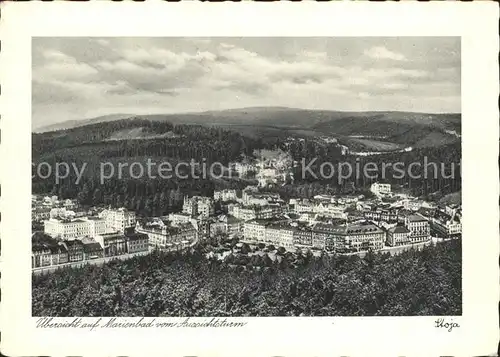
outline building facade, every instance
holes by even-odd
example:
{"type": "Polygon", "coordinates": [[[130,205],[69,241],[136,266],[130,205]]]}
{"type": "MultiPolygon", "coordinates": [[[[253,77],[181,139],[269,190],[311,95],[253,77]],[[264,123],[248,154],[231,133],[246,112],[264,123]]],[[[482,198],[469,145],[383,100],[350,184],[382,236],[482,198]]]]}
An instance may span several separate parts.
{"type": "Polygon", "coordinates": [[[236,190],[232,189],[225,189],[218,191],[214,191],[214,200],[217,201],[226,202],[231,201],[235,201],[238,199],[237,195],[236,190]]]}
{"type": "Polygon", "coordinates": [[[104,257],[104,250],[100,243],[95,240],[92,238],[86,238],[82,239],[82,241],[83,245],[84,257],[85,260],[101,258],[104,257]]]}
{"type": "Polygon", "coordinates": [[[69,259],[69,257],[67,249],[61,244],[59,244],[56,246],[51,247],[51,251],[52,255],[51,260],[52,265],[56,265],[68,263],[69,259]]]}
{"type": "Polygon", "coordinates": [[[183,205],[183,213],[192,217],[196,217],[200,216],[204,218],[208,218],[213,215],[215,210],[214,203],[213,199],[209,197],[195,196],[189,198],[185,195],[183,205]]]}
{"type": "Polygon", "coordinates": [[[77,219],[69,218],[51,218],[48,220],[44,221],[44,232],[52,237],[66,240],[77,239],[86,236],[94,237],[98,235],[106,232],[106,220],[96,217],[87,217],[85,218],[75,218],[77,219]]]}
{"type": "Polygon", "coordinates": [[[409,238],[412,243],[417,243],[426,241],[430,239],[430,227],[429,222],[426,218],[419,214],[412,214],[405,217],[405,226],[409,231],[409,238]]]}
{"type": "Polygon", "coordinates": [[[150,248],[167,249],[174,249],[183,247],[196,240],[198,236],[198,233],[195,227],[190,222],[176,226],[165,226],[161,227],[154,225],[136,225],[136,231],[147,235],[150,248]]]}
{"type": "Polygon", "coordinates": [[[304,228],[296,228],[294,232],[294,244],[297,246],[305,246],[310,247],[313,245],[312,241],[313,237],[313,233],[310,229],[304,228]]]}
{"type": "Polygon", "coordinates": [[[370,191],[374,194],[378,196],[383,195],[390,194],[391,192],[391,186],[390,184],[378,183],[373,183],[370,188],[370,191]]]}
{"type": "Polygon", "coordinates": [[[170,221],[172,225],[176,225],[183,224],[191,222],[192,217],[190,215],[183,213],[172,213],[168,215],[168,220],[170,221]]]}
{"type": "Polygon", "coordinates": [[[333,238],[335,241],[335,245],[336,251],[341,253],[346,252],[358,252],[372,250],[379,250],[383,248],[386,240],[386,233],[374,224],[359,224],[355,225],[348,225],[337,230],[333,238]]]}
{"type": "Polygon", "coordinates": [[[51,218],[51,219],[44,221],[44,232],[54,238],[59,238],[63,240],[70,240],[92,235],[90,225],[88,221],[81,219],[63,219],[51,218]]]}
{"type": "Polygon", "coordinates": [[[130,211],[124,208],[120,208],[118,209],[110,209],[102,211],[99,215],[99,217],[105,220],[107,232],[124,232],[126,228],[133,227],[136,223],[136,215],[134,211],[130,211]]]}
{"type": "Polygon", "coordinates": [[[37,245],[32,247],[32,267],[35,268],[49,266],[52,264],[52,254],[51,247],[41,245],[37,245]]]}
{"type": "Polygon", "coordinates": [[[244,223],[243,232],[243,236],[245,240],[259,242],[266,242],[266,226],[270,223],[259,220],[251,220],[244,223]]]}
{"type": "Polygon", "coordinates": [[[74,239],[76,240],[69,240],[63,241],[63,244],[66,249],[68,253],[68,261],[70,262],[74,262],[83,261],[84,257],[84,250],[83,243],[79,240],[74,239]]]}
{"type": "Polygon", "coordinates": [[[390,210],[381,210],[378,209],[374,210],[364,211],[363,214],[364,218],[368,220],[372,220],[378,222],[397,223],[399,218],[399,215],[398,210],[392,209],[394,210],[388,209],[390,210]]]}
{"type": "Polygon", "coordinates": [[[397,225],[397,226],[392,227],[387,230],[387,245],[392,247],[404,245],[411,244],[411,241],[409,235],[410,232],[406,227],[401,225],[397,225]]]}
{"type": "Polygon", "coordinates": [[[141,233],[131,233],[133,234],[128,234],[124,237],[126,238],[127,250],[129,254],[141,252],[145,252],[149,251],[149,238],[147,234],[141,233]]]}
{"type": "Polygon", "coordinates": [[[280,223],[275,225],[271,225],[266,228],[265,237],[265,241],[278,247],[283,247],[287,249],[290,249],[294,247],[294,228],[286,224],[281,225],[280,223]]]}
{"type": "Polygon", "coordinates": [[[125,254],[127,253],[127,246],[125,236],[122,232],[117,232],[115,233],[107,233],[100,235],[96,236],[95,239],[101,246],[103,250],[105,257],[115,256],[125,254]]]}

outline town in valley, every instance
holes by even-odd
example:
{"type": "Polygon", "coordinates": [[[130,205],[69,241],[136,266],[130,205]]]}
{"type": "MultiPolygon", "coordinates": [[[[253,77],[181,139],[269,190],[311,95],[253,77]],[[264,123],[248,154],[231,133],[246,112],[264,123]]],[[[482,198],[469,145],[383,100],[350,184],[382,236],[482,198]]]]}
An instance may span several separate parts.
{"type": "Polygon", "coordinates": [[[457,316],[462,314],[462,184],[461,43],[459,37],[370,37],[175,37],[37,38],[32,40],[31,243],[31,307],[33,316],[190,317],[299,316],[457,316]]]}
{"type": "Polygon", "coordinates": [[[122,207],[83,207],[74,199],[61,199],[56,196],[33,195],[32,208],[33,225],[41,228],[33,233],[32,266],[34,272],[51,271],[56,267],[72,265],[97,264],[112,258],[126,259],[132,256],[146,254],[155,249],[184,251],[203,241],[216,241],[221,244],[207,254],[218,259],[229,259],[237,261],[239,256],[249,257],[256,254],[275,261],[285,254],[356,254],[362,256],[368,251],[397,252],[461,237],[462,217],[460,204],[441,204],[416,198],[388,183],[374,182],[366,194],[317,195],[309,199],[296,198],[282,199],[279,194],[261,190],[268,184],[282,184],[291,171],[292,159],[281,151],[279,155],[253,163],[235,163],[230,165],[242,178],[252,174],[257,183],[239,190],[233,189],[214,190],[213,196],[184,196],[181,210],[162,216],[139,216],[132,210],[122,207]]]}

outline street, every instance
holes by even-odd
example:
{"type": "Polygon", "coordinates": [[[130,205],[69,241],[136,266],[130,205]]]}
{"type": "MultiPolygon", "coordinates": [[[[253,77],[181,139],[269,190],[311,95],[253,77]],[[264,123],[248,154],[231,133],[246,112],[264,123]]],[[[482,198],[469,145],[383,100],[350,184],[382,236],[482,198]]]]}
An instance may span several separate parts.
{"type": "MultiPolygon", "coordinates": [[[[450,240],[449,238],[431,237],[431,240],[429,241],[407,245],[392,247],[385,246],[385,247],[377,252],[382,253],[389,253],[392,255],[396,255],[400,253],[413,248],[414,249],[421,250],[425,246],[431,245],[431,242],[435,244],[450,240]]],[[[363,258],[367,252],[358,252],[354,253],[342,254],[344,255],[357,255],[363,258]]]]}
{"type": "MultiPolygon", "coordinates": [[[[148,251],[140,252],[115,256],[106,257],[81,261],[49,266],[44,267],[32,268],[32,274],[38,275],[44,273],[51,273],[61,268],[68,267],[75,267],[73,268],[81,267],[88,264],[96,265],[100,266],[114,259],[125,260],[138,256],[143,256],[151,254],[151,250],[148,251]]],[[[199,242],[197,238],[188,245],[179,249],[181,250],[193,247],[199,242]]],[[[179,248],[176,248],[172,249],[173,251],[179,248]]]]}
{"type": "Polygon", "coordinates": [[[110,261],[114,259],[124,260],[129,259],[136,256],[142,256],[150,254],[150,251],[143,252],[139,252],[130,254],[126,254],[117,256],[106,257],[75,262],[50,266],[34,268],[32,269],[32,273],[38,275],[44,273],[51,273],[59,269],[67,267],[75,267],[73,268],[81,267],[88,264],[98,265],[98,266],[110,261]]]}

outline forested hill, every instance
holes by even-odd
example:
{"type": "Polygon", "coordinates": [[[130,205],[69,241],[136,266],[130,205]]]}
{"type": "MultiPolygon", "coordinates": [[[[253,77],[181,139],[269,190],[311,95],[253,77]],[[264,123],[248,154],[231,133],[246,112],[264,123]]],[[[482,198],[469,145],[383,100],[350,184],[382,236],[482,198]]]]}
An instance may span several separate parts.
{"type": "MultiPolygon", "coordinates": [[[[34,133],[32,137],[32,154],[35,171],[39,163],[47,163],[53,168],[59,163],[66,163],[81,168],[85,165],[83,175],[78,182],[75,170],[71,170],[69,176],[56,183],[54,175],[42,170],[41,175],[35,174],[32,183],[33,193],[54,194],[64,198],[77,198],[82,205],[101,205],[123,206],[146,215],[159,215],[176,211],[182,206],[183,196],[196,194],[211,196],[216,187],[226,187],[232,184],[243,186],[249,184],[243,181],[214,180],[209,176],[192,177],[190,168],[184,165],[193,161],[198,164],[218,162],[226,167],[229,162],[240,161],[243,155],[252,155],[255,149],[264,148],[261,140],[246,137],[238,133],[220,128],[158,122],[140,118],[92,124],[70,129],[44,133],[34,133]],[[132,178],[129,169],[134,162],[146,169],[148,160],[158,165],[168,163],[175,168],[177,163],[184,162],[179,173],[168,179],[158,178],[158,172],[153,172],[151,177],[146,174],[132,178]],[[115,173],[103,182],[100,181],[101,163],[110,163],[115,167],[115,173]],[[121,164],[128,164],[127,168],[119,173],[117,167],[121,164]]],[[[216,169],[224,170],[217,165],[216,169]]]]}
{"type": "MultiPolygon", "coordinates": [[[[448,144],[452,139],[456,140],[461,131],[461,115],[456,113],[431,114],[425,113],[390,111],[368,112],[347,112],[327,110],[317,110],[275,107],[256,107],[195,113],[161,114],[141,115],[142,118],[157,122],[167,122],[175,124],[184,124],[210,126],[215,126],[233,130],[250,137],[258,138],[262,136],[286,136],[296,134],[315,136],[321,135],[352,136],[362,135],[391,137],[391,142],[402,143],[409,145],[420,142],[419,144],[433,146],[445,140],[448,144]]],[[[86,120],[70,121],[44,128],[39,128],[38,131],[47,131],[59,129],[66,129],[119,119],[129,119],[134,117],[125,115],[105,116],[86,120]]]]}
{"type": "MultiPolygon", "coordinates": [[[[356,167],[357,156],[344,156],[338,143],[326,143],[318,136],[310,136],[302,130],[294,133],[297,140],[289,141],[287,136],[292,130],[274,129],[270,131],[262,130],[258,137],[215,126],[176,124],[165,121],[156,121],[134,116],[134,118],[92,124],[71,129],[42,133],[34,133],[32,137],[32,155],[34,164],[45,162],[54,167],[56,163],[62,162],[79,167],[86,165],[84,176],[77,182],[73,170],[68,177],[56,183],[53,176],[43,179],[36,175],[32,182],[33,193],[56,194],[64,198],[79,198],[81,204],[96,205],[100,204],[124,206],[146,214],[163,214],[178,210],[182,202],[182,196],[196,194],[212,196],[214,189],[229,188],[241,189],[250,183],[237,178],[229,179],[213,179],[213,177],[180,179],[176,177],[169,179],[131,178],[126,169],[121,177],[114,176],[105,182],[99,182],[100,166],[102,162],[110,162],[116,167],[121,163],[139,162],[145,168],[149,159],[156,163],[169,162],[173,167],[177,162],[220,163],[226,167],[231,162],[240,161],[243,156],[252,156],[256,149],[273,149],[280,148],[289,152],[297,162],[314,160],[317,168],[323,163],[351,162],[351,167],[356,167]]],[[[376,163],[379,170],[384,170],[384,163],[403,162],[408,168],[411,163],[420,163],[414,170],[420,177],[405,176],[399,179],[394,177],[392,167],[378,174],[389,182],[410,188],[415,196],[426,195],[439,191],[443,195],[462,189],[458,165],[453,168],[453,177],[434,176],[434,172],[439,172],[431,167],[426,177],[420,175],[426,158],[437,164],[447,164],[447,170],[451,169],[450,163],[459,163],[461,158],[460,138],[450,143],[418,147],[408,152],[395,150],[378,155],[362,157],[361,162],[376,163]]],[[[301,185],[320,184],[322,192],[341,193],[346,189],[362,190],[379,179],[353,176],[347,179],[337,180],[338,170],[331,179],[319,180],[301,171],[299,165],[294,172],[295,182],[289,187],[283,187],[291,192],[301,185]]],[[[388,146],[387,142],[351,137],[361,145],[388,146]]],[[[425,134],[435,135],[426,128],[425,134]]],[[[415,137],[415,133],[403,133],[410,136],[415,137]]],[[[304,190],[313,194],[314,190],[304,190]]]]}
{"type": "MultiPolygon", "coordinates": [[[[54,154],[59,149],[100,144],[106,143],[107,151],[113,151],[112,146],[118,146],[125,151],[130,148],[141,146],[151,147],[151,151],[158,150],[157,154],[168,156],[168,148],[177,147],[179,152],[207,149],[211,148],[217,151],[217,158],[222,161],[233,160],[242,153],[251,154],[253,149],[261,146],[259,140],[251,139],[243,136],[238,133],[214,127],[205,127],[197,125],[174,125],[169,122],[158,122],[136,117],[129,119],[93,124],[70,129],[44,133],[34,133],[32,139],[33,157],[40,157],[47,153],[54,154]],[[118,144],[112,142],[122,141],[118,144]]],[[[153,155],[152,151],[146,154],[153,155]]]]}

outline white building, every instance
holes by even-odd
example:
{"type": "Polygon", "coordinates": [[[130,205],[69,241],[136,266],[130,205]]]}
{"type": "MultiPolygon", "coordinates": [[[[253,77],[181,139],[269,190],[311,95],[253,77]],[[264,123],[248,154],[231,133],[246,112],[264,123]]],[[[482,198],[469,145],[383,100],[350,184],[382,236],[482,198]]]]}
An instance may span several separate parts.
{"type": "Polygon", "coordinates": [[[249,173],[254,172],[255,172],[255,167],[249,164],[245,163],[236,162],[235,164],[234,162],[234,170],[238,173],[239,177],[246,177],[249,173]]]}
{"type": "Polygon", "coordinates": [[[165,225],[160,226],[156,224],[148,224],[142,225],[138,223],[136,227],[136,232],[147,234],[150,246],[162,249],[179,249],[186,246],[198,238],[198,232],[192,223],[185,223],[177,226],[165,225]]]}
{"type": "Polygon", "coordinates": [[[238,219],[245,221],[256,219],[256,212],[253,206],[247,207],[236,204],[234,205],[230,205],[228,208],[228,213],[238,219]]]}
{"type": "Polygon", "coordinates": [[[242,202],[246,205],[248,201],[254,193],[258,193],[258,187],[254,186],[247,186],[246,188],[242,190],[242,202]]]}
{"type": "Polygon", "coordinates": [[[413,199],[406,199],[401,202],[404,209],[413,211],[417,211],[422,207],[423,203],[424,202],[419,200],[413,199]]]}
{"type": "Polygon", "coordinates": [[[59,207],[57,208],[52,208],[50,211],[50,215],[49,213],[50,218],[63,218],[61,219],[67,218],[71,218],[75,217],[75,212],[70,210],[67,210],[66,207],[59,207]]]}
{"type": "Polygon", "coordinates": [[[264,242],[266,239],[266,227],[268,223],[256,220],[252,220],[244,223],[243,229],[243,233],[244,239],[249,241],[264,242]]]}
{"type": "Polygon", "coordinates": [[[267,205],[271,203],[279,202],[283,203],[285,201],[281,200],[281,199],[279,194],[275,193],[270,193],[246,192],[242,201],[244,205],[254,205],[263,206],[267,205]]]}
{"type": "Polygon", "coordinates": [[[438,219],[433,219],[432,221],[432,225],[434,229],[438,231],[440,233],[448,237],[460,235],[462,232],[462,225],[459,221],[453,220],[447,220],[443,221],[438,219]]]}
{"type": "Polygon", "coordinates": [[[107,227],[106,222],[104,219],[97,217],[86,217],[81,219],[87,222],[88,222],[89,228],[89,237],[94,237],[98,235],[104,234],[107,230],[107,227]]]}
{"type": "Polygon", "coordinates": [[[387,229],[387,244],[390,246],[398,246],[408,244],[412,243],[409,236],[410,232],[405,226],[394,225],[396,226],[391,227],[387,229]]]}
{"type": "Polygon", "coordinates": [[[406,217],[404,222],[406,227],[409,231],[408,236],[411,243],[416,243],[426,241],[430,239],[430,227],[429,222],[426,218],[419,214],[413,214],[406,217]]]}
{"type": "Polygon", "coordinates": [[[108,232],[124,232],[126,228],[135,226],[136,222],[136,215],[134,211],[130,211],[124,208],[117,209],[111,209],[102,211],[98,216],[106,221],[106,227],[108,232]]]}
{"type": "Polygon", "coordinates": [[[242,232],[243,228],[243,224],[244,222],[236,218],[231,216],[221,215],[213,220],[210,224],[210,236],[213,237],[218,235],[222,233],[226,234],[230,237],[240,236],[242,232]]]}
{"type": "Polygon", "coordinates": [[[89,227],[88,222],[84,221],[80,219],[72,220],[66,220],[51,218],[51,219],[44,221],[44,232],[54,238],[59,238],[65,240],[70,240],[89,235],[89,227]]]}
{"type": "Polygon", "coordinates": [[[201,216],[203,218],[207,218],[213,215],[215,210],[214,206],[214,202],[212,198],[208,197],[194,196],[190,198],[184,196],[183,210],[182,212],[193,217],[201,216]]]}
{"type": "Polygon", "coordinates": [[[175,226],[181,224],[183,224],[191,222],[192,219],[190,215],[182,213],[172,213],[168,215],[168,219],[171,223],[171,224],[175,226]]]}
{"type": "Polygon", "coordinates": [[[106,223],[104,219],[93,217],[75,219],[69,218],[64,219],[56,218],[52,218],[44,222],[44,232],[52,237],[68,240],[76,239],[84,237],[95,237],[106,232],[106,223]]]}
{"type": "Polygon", "coordinates": [[[203,197],[202,199],[198,200],[198,215],[199,215],[204,218],[207,218],[213,215],[215,211],[213,200],[207,197],[203,197]]]}
{"type": "Polygon", "coordinates": [[[383,195],[390,194],[391,192],[391,184],[375,183],[371,185],[370,191],[374,194],[378,196],[383,195]]]}
{"type": "Polygon", "coordinates": [[[237,199],[237,195],[236,190],[232,189],[225,189],[218,191],[214,191],[214,200],[217,201],[227,202],[228,201],[236,201],[237,199]]]}
{"type": "Polygon", "coordinates": [[[294,228],[290,226],[286,225],[271,225],[266,228],[265,237],[265,241],[274,245],[278,247],[283,247],[287,249],[290,249],[294,247],[294,228]]]}
{"type": "Polygon", "coordinates": [[[303,222],[308,224],[311,225],[317,222],[318,217],[319,215],[318,213],[310,212],[301,212],[297,221],[299,222],[303,222]]]}
{"type": "Polygon", "coordinates": [[[442,235],[448,237],[461,235],[462,231],[462,227],[461,218],[456,209],[450,209],[452,210],[440,211],[436,211],[435,216],[431,219],[432,227],[442,235]]]}
{"type": "Polygon", "coordinates": [[[309,212],[318,213],[322,215],[330,217],[335,218],[345,219],[347,217],[345,213],[346,206],[342,204],[338,204],[327,202],[303,200],[295,203],[294,207],[295,213],[299,214],[309,212]]]}

